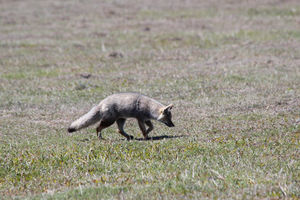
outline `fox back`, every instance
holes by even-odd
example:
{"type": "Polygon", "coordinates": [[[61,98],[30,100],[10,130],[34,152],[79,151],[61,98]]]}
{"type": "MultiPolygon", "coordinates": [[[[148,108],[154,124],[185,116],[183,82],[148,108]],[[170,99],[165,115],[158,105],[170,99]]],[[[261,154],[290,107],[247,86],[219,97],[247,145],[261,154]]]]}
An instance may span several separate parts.
{"type": "Polygon", "coordinates": [[[157,118],[161,109],[165,106],[157,101],[144,95],[136,93],[117,93],[119,94],[114,94],[108,97],[101,101],[99,105],[98,105],[103,116],[108,115],[114,116],[120,118],[135,118],[143,120],[157,118]]]}

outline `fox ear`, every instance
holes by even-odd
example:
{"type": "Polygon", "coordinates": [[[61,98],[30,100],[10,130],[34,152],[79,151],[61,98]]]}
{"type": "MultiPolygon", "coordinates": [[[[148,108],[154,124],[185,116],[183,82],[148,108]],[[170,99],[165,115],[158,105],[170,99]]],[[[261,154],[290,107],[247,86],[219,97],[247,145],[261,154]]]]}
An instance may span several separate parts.
{"type": "Polygon", "coordinates": [[[171,105],[166,106],[163,111],[165,112],[169,112],[173,107],[173,104],[169,104],[171,105]]]}

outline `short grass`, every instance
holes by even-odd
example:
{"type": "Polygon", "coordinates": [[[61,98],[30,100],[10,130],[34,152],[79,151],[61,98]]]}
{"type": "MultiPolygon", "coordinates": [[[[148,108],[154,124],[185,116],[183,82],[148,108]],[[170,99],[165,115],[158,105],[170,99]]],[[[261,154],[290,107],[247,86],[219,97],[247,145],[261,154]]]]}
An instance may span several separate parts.
{"type": "MultiPolygon", "coordinates": [[[[279,199],[283,198],[300,199],[300,53],[299,4],[296,0],[276,2],[270,1],[249,2],[243,1],[130,1],[47,1],[11,1],[5,0],[0,2],[0,178],[0,199],[279,199]],[[103,131],[104,141],[97,140],[94,126],[71,135],[66,132],[68,125],[109,94],[126,91],[141,92],[166,104],[174,103],[173,118],[176,127],[171,129],[155,121],[152,141],[134,140],[129,142],[117,133],[115,125],[103,131]]],[[[134,119],[128,121],[126,131],[139,139],[143,138],[134,119]]]]}

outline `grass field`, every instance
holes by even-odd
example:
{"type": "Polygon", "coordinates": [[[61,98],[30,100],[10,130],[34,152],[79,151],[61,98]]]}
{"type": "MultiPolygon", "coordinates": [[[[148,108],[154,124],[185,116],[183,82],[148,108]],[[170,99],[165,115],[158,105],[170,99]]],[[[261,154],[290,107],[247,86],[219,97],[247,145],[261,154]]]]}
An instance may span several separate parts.
{"type": "MultiPolygon", "coordinates": [[[[232,0],[216,1],[177,0],[155,1],[138,0],[112,1],[46,0],[42,1],[32,0],[16,1],[0,0],[0,199],[200,199],[300,199],[300,18],[300,4],[298,0],[281,1],[277,0],[245,1],[232,0]],[[154,122],[155,129],[151,134],[156,140],[151,141],[135,140],[129,142],[116,132],[116,124],[102,132],[106,140],[98,141],[94,126],[69,135],[66,130],[70,123],[83,114],[109,94],[126,91],[137,91],[152,97],[166,104],[173,103],[173,121],[177,127],[169,128],[158,122],[154,122]]],[[[128,120],[125,130],[139,139],[142,135],[135,120],[128,120]]]]}

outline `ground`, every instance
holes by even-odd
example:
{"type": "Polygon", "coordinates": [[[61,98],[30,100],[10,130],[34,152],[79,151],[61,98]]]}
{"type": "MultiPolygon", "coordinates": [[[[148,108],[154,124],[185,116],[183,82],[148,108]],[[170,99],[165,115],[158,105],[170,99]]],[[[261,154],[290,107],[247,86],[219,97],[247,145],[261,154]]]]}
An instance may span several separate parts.
{"type": "MultiPolygon", "coordinates": [[[[281,1],[277,0],[246,1],[230,0],[218,1],[168,0],[164,1],[128,0],[123,1],[69,0],[20,1],[1,0],[0,7],[0,196],[5,199],[101,199],[259,199],[300,198],[300,56],[300,5],[298,0],[281,1]],[[72,134],[66,132],[68,125],[108,95],[125,91],[141,92],[166,104],[173,103],[173,120],[176,127],[170,128],[156,122],[151,141],[135,140],[127,142],[116,130],[116,125],[105,130],[101,142],[96,137],[95,126],[72,134]]],[[[130,120],[124,130],[141,140],[142,136],[135,120],[130,120]]]]}

